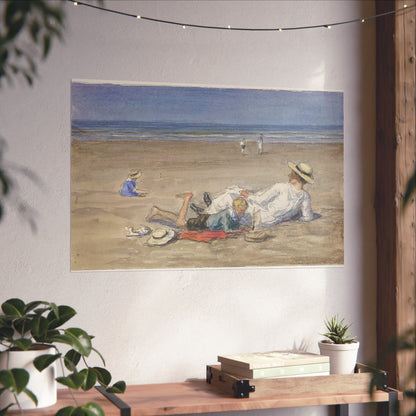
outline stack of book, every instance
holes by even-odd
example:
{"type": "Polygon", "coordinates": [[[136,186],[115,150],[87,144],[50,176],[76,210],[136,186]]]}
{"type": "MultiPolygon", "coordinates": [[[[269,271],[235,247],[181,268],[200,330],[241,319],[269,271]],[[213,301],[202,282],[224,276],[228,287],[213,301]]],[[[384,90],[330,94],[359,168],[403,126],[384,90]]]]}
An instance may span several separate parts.
{"type": "Polygon", "coordinates": [[[304,352],[280,351],[271,351],[273,352],[250,353],[242,354],[222,355],[218,356],[218,360],[221,364],[221,370],[232,375],[253,379],[264,378],[311,376],[330,375],[330,365],[328,356],[304,352]]]}

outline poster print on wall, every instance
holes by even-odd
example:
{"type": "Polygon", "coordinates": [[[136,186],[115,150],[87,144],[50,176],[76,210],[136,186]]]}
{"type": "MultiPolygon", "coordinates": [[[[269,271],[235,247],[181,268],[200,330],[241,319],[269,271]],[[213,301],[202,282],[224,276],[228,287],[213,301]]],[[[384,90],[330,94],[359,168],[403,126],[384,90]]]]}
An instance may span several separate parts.
{"type": "Polygon", "coordinates": [[[343,93],[323,91],[297,91],[212,87],[132,84],[119,82],[95,82],[78,80],[71,83],[71,270],[260,267],[343,264],[344,251],[343,234],[344,221],[343,170],[343,93]],[[237,196],[240,205],[233,209],[229,206],[237,196]]]}

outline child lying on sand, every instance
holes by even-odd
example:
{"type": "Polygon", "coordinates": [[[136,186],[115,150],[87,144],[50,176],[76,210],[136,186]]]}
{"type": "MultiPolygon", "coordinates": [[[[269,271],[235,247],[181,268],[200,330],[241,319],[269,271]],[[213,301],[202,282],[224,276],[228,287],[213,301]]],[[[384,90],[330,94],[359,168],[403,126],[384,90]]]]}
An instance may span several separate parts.
{"type": "Polygon", "coordinates": [[[226,233],[230,233],[239,231],[241,227],[240,223],[240,219],[244,214],[248,205],[244,197],[238,197],[232,201],[232,209],[225,209],[213,214],[201,214],[197,217],[186,220],[186,216],[188,211],[190,201],[193,196],[192,192],[177,195],[177,197],[182,198],[184,201],[179,214],[177,214],[163,210],[155,206],[154,205],[145,220],[150,221],[154,219],[159,219],[171,221],[178,227],[187,229],[193,231],[205,231],[203,230],[218,231],[222,230],[226,233]]]}

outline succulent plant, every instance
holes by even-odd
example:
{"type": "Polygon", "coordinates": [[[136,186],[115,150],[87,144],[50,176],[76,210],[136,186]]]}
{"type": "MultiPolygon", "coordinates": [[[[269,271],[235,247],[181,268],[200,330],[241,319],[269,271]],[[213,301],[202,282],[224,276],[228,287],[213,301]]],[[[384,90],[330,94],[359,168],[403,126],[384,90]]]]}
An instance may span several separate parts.
{"type": "Polygon", "coordinates": [[[321,334],[329,339],[332,343],[339,344],[343,344],[356,342],[356,337],[351,335],[347,333],[352,324],[344,324],[345,319],[340,319],[338,315],[334,315],[331,319],[325,319],[325,325],[328,332],[321,334]]]}

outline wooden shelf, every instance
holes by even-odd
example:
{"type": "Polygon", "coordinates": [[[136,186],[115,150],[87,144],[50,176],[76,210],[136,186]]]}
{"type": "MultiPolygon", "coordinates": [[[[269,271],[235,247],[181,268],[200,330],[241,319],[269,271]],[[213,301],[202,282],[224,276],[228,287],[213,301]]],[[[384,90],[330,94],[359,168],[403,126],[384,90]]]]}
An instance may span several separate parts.
{"type": "MultiPolygon", "coordinates": [[[[330,393],[289,395],[281,395],[277,392],[269,397],[252,397],[245,399],[234,398],[202,380],[194,380],[181,383],[153,384],[128,386],[125,393],[115,396],[125,404],[125,409],[121,410],[109,401],[97,390],[76,394],[80,404],[92,401],[99,403],[104,409],[106,416],[146,416],[195,414],[202,413],[240,411],[326,405],[347,406],[354,403],[383,402],[388,404],[391,399],[391,393],[383,391],[376,391],[372,397],[366,392],[339,394],[330,393]]],[[[59,408],[73,404],[67,389],[58,391],[58,401],[56,405],[47,408],[24,412],[27,416],[36,415],[53,416],[59,408]]],[[[402,398],[401,393],[394,390],[390,391],[397,394],[398,399],[402,398]]]]}

